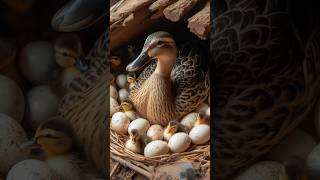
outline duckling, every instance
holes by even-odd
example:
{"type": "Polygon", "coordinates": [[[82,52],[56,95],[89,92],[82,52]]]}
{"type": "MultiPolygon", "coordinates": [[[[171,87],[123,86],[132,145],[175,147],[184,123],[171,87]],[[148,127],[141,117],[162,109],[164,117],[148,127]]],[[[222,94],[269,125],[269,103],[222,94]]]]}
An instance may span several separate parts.
{"type": "Polygon", "coordinates": [[[129,86],[129,90],[133,88],[132,87],[134,86],[135,79],[136,81],[136,77],[135,73],[128,73],[127,76],[127,81],[129,86]]]}
{"type": "Polygon", "coordinates": [[[122,101],[120,105],[120,111],[122,111],[129,117],[131,121],[139,118],[140,117],[134,110],[134,108],[132,102],[128,99],[126,99],[122,101]]]}
{"type": "Polygon", "coordinates": [[[195,121],[194,126],[195,126],[202,124],[208,124],[208,120],[206,114],[203,112],[199,112],[195,121]]]}
{"type": "Polygon", "coordinates": [[[58,117],[54,117],[43,123],[38,127],[34,136],[33,140],[27,142],[22,145],[22,148],[37,149],[41,149],[44,153],[44,157],[45,161],[54,173],[62,179],[69,180],[75,180],[97,178],[101,178],[103,177],[94,170],[90,168],[90,164],[88,164],[84,161],[80,159],[73,151],[75,148],[75,144],[73,143],[73,139],[72,132],[65,119],[58,117]]]}
{"type": "Polygon", "coordinates": [[[150,142],[151,142],[151,139],[147,136],[145,134],[139,133],[137,129],[131,129],[133,130],[129,131],[129,139],[126,141],[125,146],[127,149],[131,151],[136,153],[143,154],[145,146],[150,142]]]}
{"type": "Polygon", "coordinates": [[[203,71],[200,65],[201,60],[199,55],[191,51],[187,52],[184,48],[179,53],[172,35],[167,32],[159,31],[148,36],[146,40],[141,53],[134,61],[127,65],[126,70],[129,72],[134,72],[139,70],[144,67],[147,63],[152,62],[147,68],[146,67],[136,80],[130,92],[130,98],[136,108],[138,113],[147,118],[151,124],[158,124],[166,126],[171,119],[180,119],[185,115],[197,109],[201,103],[205,101],[209,93],[209,75],[203,71]]]}
{"type": "Polygon", "coordinates": [[[166,127],[164,131],[164,136],[163,136],[166,141],[168,141],[175,133],[179,132],[183,132],[188,133],[190,129],[180,123],[176,120],[171,120],[173,121],[170,121],[168,125],[166,127]]]}
{"type": "Polygon", "coordinates": [[[121,61],[120,57],[116,56],[111,56],[111,68],[112,72],[117,72],[121,67],[120,68],[121,62],[121,61]]]}

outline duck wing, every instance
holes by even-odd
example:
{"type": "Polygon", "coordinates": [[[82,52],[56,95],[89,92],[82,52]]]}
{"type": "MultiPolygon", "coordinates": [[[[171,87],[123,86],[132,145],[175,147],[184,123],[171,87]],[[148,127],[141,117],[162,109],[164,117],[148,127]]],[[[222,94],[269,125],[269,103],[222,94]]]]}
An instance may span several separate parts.
{"type": "MultiPolygon", "coordinates": [[[[212,137],[214,141],[214,169],[217,179],[227,178],[238,169],[254,161],[269,150],[298,125],[301,120],[311,109],[314,103],[315,96],[311,92],[312,87],[306,83],[304,66],[306,62],[304,48],[294,28],[291,17],[288,11],[288,1],[266,0],[262,1],[250,0],[214,0],[215,6],[211,6],[213,14],[211,36],[211,52],[215,65],[215,76],[214,103],[215,119],[213,123],[212,137]]],[[[309,68],[314,64],[316,56],[312,56],[312,60],[307,60],[313,64],[308,66],[310,75],[314,75],[316,71],[309,68]]],[[[318,83],[314,81],[313,86],[318,83]]]]}

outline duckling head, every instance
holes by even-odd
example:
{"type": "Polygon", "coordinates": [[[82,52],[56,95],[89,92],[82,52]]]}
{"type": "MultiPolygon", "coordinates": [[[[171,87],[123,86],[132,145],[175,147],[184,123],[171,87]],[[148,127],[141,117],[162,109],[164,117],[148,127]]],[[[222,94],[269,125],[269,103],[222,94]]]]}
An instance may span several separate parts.
{"type": "Polygon", "coordinates": [[[171,134],[172,135],[178,131],[179,127],[179,122],[175,120],[172,120],[172,122],[171,120],[165,130],[166,135],[167,134],[171,134]]]}
{"type": "Polygon", "coordinates": [[[194,125],[207,124],[208,122],[206,115],[204,112],[199,112],[198,114],[194,125]]]}
{"type": "Polygon", "coordinates": [[[111,59],[111,68],[116,68],[120,66],[121,64],[121,59],[117,56],[112,56],[111,59]]]}
{"type": "Polygon", "coordinates": [[[122,111],[126,111],[124,112],[128,111],[132,111],[134,108],[132,102],[128,99],[126,99],[122,101],[120,105],[120,110],[122,111]]]}
{"type": "Polygon", "coordinates": [[[126,69],[128,72],[132,72],[137,71],[143,67],[149,62],[153,59],[157,60],[158,61],[157,66],[156,73],[160,73],[164,75],[170,75],[172,69],[175,63],[175,62],[177,55],[177,47],[172,35],[167,32],[162,31],[158,31],[158,32],[153,33],[147,37],[142,50],[140,54],[134,61],[127,65],[126,69]]]}
{"type": "Polygon", "coordinates": [[[136,77],[135,73],[131,72],[127,74],[127,81],[129,84],[133,83],[136,79],[136,77]]]}
{"type": "Polygon", "coordinates": [[[47,157],[51,157],[59,155],[63,155],[68,153],[71,151],[73,144],[72,132],[68,125],[66,124],[65,120],[59,117],[55,117],[41,124],[36,131],[36,132],[33,139],[32,140],[27,142],[22,145],[22,148],[33,149],[42,149],[47,157]]]}
{"type": "Polygon", "coordinates": [[[62,67],[68,67],[77,65],[79,60],[83,59],[83,52],[81,42],[78,36],[71,34],[67,34],[59,36],[56,40],[55,39],[54,46],[55,54],[57,63],[62,67]]]}
{"type": "Polygon", "coordinates": [[[131,129],[133,130],[129,131],[129,136],[130,140],[134,143],[139,143],[140,137],[140,135],[137,129],[131,129]]]}

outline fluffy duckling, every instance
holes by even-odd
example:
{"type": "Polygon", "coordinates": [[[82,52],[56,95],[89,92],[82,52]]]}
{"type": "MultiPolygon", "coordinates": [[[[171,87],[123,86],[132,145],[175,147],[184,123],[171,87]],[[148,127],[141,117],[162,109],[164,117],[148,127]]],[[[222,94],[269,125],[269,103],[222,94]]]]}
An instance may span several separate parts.
{"type": "Polygon", "coordinates": [[[125,146],[127,149],[133,152],[137,153],[142,154],[144,153],[144,149],[146,145],[150,142],[151,142],[151,139],[147,136],[141,133],[139,133],[137,129],[131,129],[133,130],[129,131],[129,139],[126,141],[125,146]]]}
{"type": "Polygon", "coordinates": [[[179,132],[183,132],[187,133],[189,132],[189,128],[188,128],[180,123],[176,120],[172,120],[172,122],[171,120],[165,129],[164,132],[164,136],[163,136],[166,141],[168,141],[175,133],[179,132]]]}
{"type": "Polygon", "coordinates": [[[195,126],[202,124],[208,124],[208,120],[206,114],[203,112],[199,112],[195,121],[194,126],[195,126]]]}
{"type": "Polygon", "coordinates": [[[38,128],[34,136],[33,140],[23,144],[22,147],[32,149],[41,149],[44,153],[45,161],[54,173],[62,179],[67,180],[85,180],[95,178],[102,178],[102,175],[91,169],[92,165],[88,164],[79,158],[73,151],[75,147],[73,140],[72,132],[65,119],[59,117],[55,117],[41,124],[38,128]]]}
{"type": "Polygon", "coordinates": [[[127,75],[127,81],[129,85],[129,89],[131,89],[134,85],[134,83],[136,79],[136,74],[135,73],[129,72],[127,75]]]}
{"type": "Polygon", "coordinates": [[[131,121],[136,119],[140,117],[134,110],[134,109],[133,105],[131,101],[127,99],[126,99],[122,101],[120,105],[120,111],[122,111],[129,117],[131,121]]]}
{"type": "Polygon", "coordinates": [[[120,57],[116,56],[112,56],[111,59],[111,68],[112,72],[116,72],[120,69],[121,61],[120,57]]]}

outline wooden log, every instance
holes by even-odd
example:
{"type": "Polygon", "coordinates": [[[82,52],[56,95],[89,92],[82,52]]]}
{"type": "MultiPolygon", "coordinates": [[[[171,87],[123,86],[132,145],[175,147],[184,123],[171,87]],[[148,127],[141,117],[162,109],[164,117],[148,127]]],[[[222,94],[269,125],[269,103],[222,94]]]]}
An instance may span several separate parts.
{"type": "Polygon", "coordinates": [[[191,32],[195,33],[200,39],[206,40],[209,34],[210,30],[210,1],[208,1],[204,7],[198,12],[195,15],[188,19],[188,28],[189,28],[191,32]]]}
{"type": "Polygon", "coordinates": [[[177,1],[178,0],[157,0],[157,1],[153,3],[149,6],[149,10],[153,12],[156,11],[162,10],[169,5],[177,1]]]}
{"type": "Polygon", "coordinates": [[[166,18],[171,21],[173,22],[177,22],[187,15],[196,5],[200,0],[180,0],[172,4],[165,8],[163,12],[166,18]]]}

